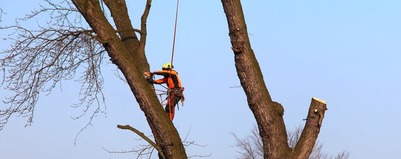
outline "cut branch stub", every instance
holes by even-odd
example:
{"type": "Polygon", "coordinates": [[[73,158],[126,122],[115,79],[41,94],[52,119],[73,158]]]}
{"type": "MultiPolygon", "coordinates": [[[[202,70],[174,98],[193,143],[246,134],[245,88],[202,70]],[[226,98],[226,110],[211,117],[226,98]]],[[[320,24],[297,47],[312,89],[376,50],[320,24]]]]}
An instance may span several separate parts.
{"type": "Polygon", "coordinates": [[[306,120],[308,121],[306,122],[312,126],[322,127],[321,126],[324,116],[325,112],[327,109],[326,103],[324,100],[314,97],[313,96],[309,110],[308,116],[306,120]]]}

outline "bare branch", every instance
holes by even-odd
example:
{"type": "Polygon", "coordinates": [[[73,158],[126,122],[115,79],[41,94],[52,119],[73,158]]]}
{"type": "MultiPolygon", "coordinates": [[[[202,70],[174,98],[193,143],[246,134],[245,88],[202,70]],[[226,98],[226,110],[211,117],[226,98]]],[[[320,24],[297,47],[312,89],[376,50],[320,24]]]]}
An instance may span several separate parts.
{"type": "Polygon", "coordinates": [[[111,153],[135,153],[139,155],[136,158],[138,159],[143,156],[149,156],[148,158],[150,159],[152,155],[155,148],[150,145],[141,145],[140,148],[127,151],[111,151],[103,147],[102,147],[106,152],[111,153]]]}
{"type": "Polygon", "coordinates": [[[2,9],[0,7],[0,22],[2,22],[1,17],[2,19],[2,16],[4,13],[2,9]]]}
{"type": "Polygon", "coordinates": [[[287,132],[288,138],[288,143],[291,148],[294,148],[296,145],[301,135],[302,131],[302,127],[300,126],[297,127],[293,130],[287,132]]]}
{"type": "Polygon", "coordinates": [[[264,158],[263,153],[263,147],[262,140],[260,136],[256,125],[252,128],[251,133],[251,134],[244,138],[240,138],[238,137],[234,134],[231,134],[235,137],[236,141],[236,147],[239,148],[238,153],[241,155],[237,158],[240,159],[262,159],[264,158]]]}
{"type": "MultiPolygon", "coordinates": [[[[138,158],[145,155],[150,157],[155,149],[159,151],[155,146],[157,146],[157,144],[155,143],[148,137],[138,130],[128,125],[117,125],[118,128],[123,129],[129,130],[133,132],[139,136],[144,140],[149,144],[145,145],[141,145],[137,147],[132,150],[124,151],[111,151],[104,148],[103,148],[106,152],[113,153],[136,153],[138,158]]],[[[202,147],[206,147],[208,145],[202,145],[198,144],[194,141],[188,141],[188,137],[190,133],[190,129],[182,142],[185,147],[196,146],[202,147]]],[[[187,156],[189,157],[187,158],[202,157],[209,157],[212,155],[210,154],[206,155],[196,154],[194,155],[187,156]]]]}
{"type": "MultiPolygon", "coordinates": [[[[76,79],[77,71],[83,71],[82,75],[77,81],[81,83],[79,102],[75,107],[86,105],[83,114],[78,117],[83,116],[94,102],[98,105],[97,109],[92,113],[98,113],[100,109],[100,104],[104,102],[104,96],[102,92],[103,82],[103,78],[100,71],[100,64],[102,63],[105,51],[97,39],[93,31],[80,27],[80,21],[76,21],[80,14],[72,7],[70,2],[66,1],[57,4],[46,0],[49,7],[41,6],[41,8],[32,12],[24,17],[17,20],[15,25],[7,26],[0,26],[0,30],[5,30],[11,32],[6,39],[13,42],[12,46],[8,49],[0,52],[0,67],[3,72],[3,78],[1,84],[6,89],[15,93],[8,97],[4,101],[10,107],[0,110],[0,131],[13,114],[28,118],[27,125],[32,122],[35,106],[41,93],[50,94],[53,89],[64,80],[76,79]],[[26,29],[20,22],[31,20],[43,14],[47,14],[51,17],[46,26],[42,24],[38,24],[38,29],[26,29]],[[75,16],[71,14],[76,12],[75,16]],[[71,22],[69,19],[75,19],[71,22]]],[[[92,120],[93,114],[90,121],[92,120]]]]}
{"type": "MultiPolygon", "coordinates": [[[[194,142],[196,141],[188,141],[189,133],[190,135],[191,128],[190,128],[183,141],[182,141],[185,147],[190,147],[192,145],[201,147],[205,147],[208,145],[201,145],[194,142]]],[[[212,155],[210,154],[206,155],[202,155],[198,154],[199,155],[192,155],[188,156],[188,158],[199,157],[209,157],[212,155]]]]}
{"type": "MultiPolygon", "coordinates": [[[[240,149],[239,150],[238,152],[240,156],[237,158],[242,159],[262,159],[264,158],[263,153],[263,149],[262,142],[257,128],[256,126],[251,130],[251,134],[247,136],[244,138],[240,138],[233,134],[236,140],[236,147],[240,149]]],[[[329,155],[323,152],[323,148],[324,144],[323,144],[318,141],[317,141],[313,148],[313,149],[309,157],[306,158],[311,159],[348,159],[349,157],[349,152],[345,151],[339,153],[334,156],[329,155]]],[[[302,133],[303,127],[299,126],[294,129],[289,131],[288,132],[288,143],[291,148],[294,148],[298,141],[302,133]]]]}
{"type": "MultiPolygon", "coordinates": [[[[117,125],[118,128],[123,129],[129,130],[133,132],[142,138],[147,142],[153,147],[157,149],[155,150],[158,150],[158,152],[163,152],[159,146],[150,139],[143,133],[138,130],[134,128],[129,125],[117,125]]],[[[164,153],[158,153],[164,158],[165,158],[163,154],[164,153]]]]}
{"type": "Polygon", "coordinates": [[[350,157],[350,153],[348,151],[344,151],[336,155],[337,156],[333,159],[349,159],[350,157]]]}
{"type": "Polygon", "coordinates": [[[146,42],[147,33],[147,29],[146,24],[147,24],[147,20],[150,10],[152,2],[152,0],[147,0],[146,4],[144,5],[146,5],[143,13],[141,17],[141,29],[140,36],[141,34],[140,43],[143,45],[143,47],[146,42]]]}

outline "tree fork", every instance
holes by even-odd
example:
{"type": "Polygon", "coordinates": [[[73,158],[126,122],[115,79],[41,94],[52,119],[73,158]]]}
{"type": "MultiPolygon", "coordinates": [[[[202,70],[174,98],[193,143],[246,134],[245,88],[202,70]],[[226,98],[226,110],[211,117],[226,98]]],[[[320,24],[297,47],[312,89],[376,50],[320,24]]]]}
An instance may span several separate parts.
{"type": "MultiPolygon", "coordinates": [[[[140,61],[144,59],[147,64],[147,60],[134,55],[124,44],[116,34],[115,30],[104,15],[99,3],[99,0],[72,0],[72,1],[82,15],[97,34],[102,41],[107,41],[107,43],[103,44],[114,64],[116,64],[123,74],[126,79],[128,84],[138,103],[140,108],[144,113],[155,139],[156,143],[160,148],[163,154],[166,159],[184,159],[188,158],[177,130],[162,108],[155,93],[150,88],[143,75],[143,66],[139,66],[140,61]]],[[[144,51],[145,50],[137,50],[136,54],[144,51]]]]}
{"type": "Polygon", "coordinates": [[[235,64],[238,76],[247,98],[249,107],[254,115],[255,119],[256,119],[260,135],[263,143],[264,157],[273,159],[286,158],[287,155],[290,155],[291,150],[287,142],[287,134],[283,118],[282,119],[283,110],[278,103],[272,101],[271,97],[264,81],[260,67],[251,46],[244,17],[240,0],[221,0],[228,23],[229,35],[234,55],[235,64]]]}
{"type": "Polygon", "coordinates": [[[254,115],[258,125],[259,133],[262,139],[264,156],[265,159],[307,159],[311,152],[316,141],[324,115],[325,110],[327,109],[324,101],[313,97],[309,110],[306,124],[302,134],[294,150],[288,146],[288,140],[284,121],[282,116],[284,111],[283,107],[278,103],[272,100],[263,78],[258,62],[251,47],[249,38],[240,0],[221,0],[228,23],[229,35],[234,55],[235,64],[238,76],[247,98],[249,107],[254,115]]]}

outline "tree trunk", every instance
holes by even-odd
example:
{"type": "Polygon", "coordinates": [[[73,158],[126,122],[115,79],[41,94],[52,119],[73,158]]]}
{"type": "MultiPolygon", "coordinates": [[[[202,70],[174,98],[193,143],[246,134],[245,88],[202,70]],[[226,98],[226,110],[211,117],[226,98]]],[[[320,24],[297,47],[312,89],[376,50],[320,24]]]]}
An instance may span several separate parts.
{"type": "Polygon", "coordinates": [[[287,142],[286,130],[282,116],[284,111],[280,104],[273,102],[267,89],[257,60],[251,47],[249,38],[248,37],[247,29],[240,0],[222,0],[223,7],[227,18],[230,38],[234,55],[236,70],[242,86],[246,94],[249,106],[254,115],[258,125],[260,135],[262,138],[264,153],[265,158],[271,158],[276,159],[281,158],[285,158],[290,149],[287,142]]]}
{"type": "Polygon", "coordinates": [[[151,90],[149,85],[143,77],[143,70],[148,69],[146,57],[144,54],[144,43],[140,46],[131,25],[125,23],[130,23],[126,9],[121,7],[126,4],[124,0],[111,1],[105,0],[106,5],[108,6],[112,14],[118,29],[124,30],[124,32],[120,30],[117,32],[121,35],[117,37],[117,33],[105,17],[98,0],[73,0],[74,4],[86,20],[96,33],[101,42],[104,46],[113,63],[117,65],[125,77],[141,109],[144,113],[154,136],[156,143],[162,151],[161,154],[167,159],[185,159],[187,158],[185,150],[180,137],[176,129],[166,114],[159,102],[153,90],[151,90]]]}
{"type": "Polygon", "coordinates": [[[243,88],[247,97],[248,104],[256,120],[263,145],[264,157],[266,159],[308,159],[319,132],[325,109],[325,104],[323,104],[317,100],[312,100],[312,102],[308,117],[307,123],[294,151],[289,147],[286,130],[283,118],[284,108],[278,103],[272,100],[266,86],[257,60],[251,47],[249,38],[240,0],[221,0],[228,23],[229,35],[232,46],[237,73],[243,88]],[[315,112],[315,106],[318,111],[319,112],[315,112]]]}

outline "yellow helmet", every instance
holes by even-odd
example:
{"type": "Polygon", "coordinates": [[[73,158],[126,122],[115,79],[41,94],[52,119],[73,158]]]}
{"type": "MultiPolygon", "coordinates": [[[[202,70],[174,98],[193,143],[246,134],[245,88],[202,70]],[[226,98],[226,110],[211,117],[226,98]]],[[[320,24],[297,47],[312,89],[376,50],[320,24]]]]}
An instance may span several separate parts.
{"type": "Polygon", "coordinates": [[[170,63],[166,63],[162,65],[162,69],[170,69],[174,68],[170,63]]]}

